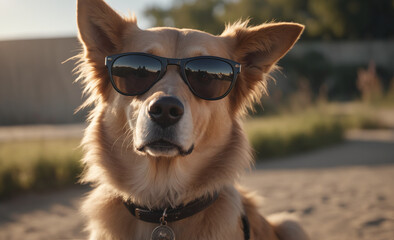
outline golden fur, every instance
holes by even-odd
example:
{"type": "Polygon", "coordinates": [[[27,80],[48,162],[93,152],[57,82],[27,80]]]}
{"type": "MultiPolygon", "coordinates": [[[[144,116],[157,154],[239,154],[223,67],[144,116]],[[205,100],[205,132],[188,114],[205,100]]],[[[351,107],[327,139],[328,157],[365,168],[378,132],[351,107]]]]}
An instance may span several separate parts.
{"type": "Polygon", "coordinates": [[[188,29],[164,28],[138,29],[135,18],[123,18],[115,12],[102,0],[78,0],[78,18],[79,36],[84,48],[78,67],[80,78],[84,85],[84,92],[88,97],[83,107],[90,105],[94,107],[91,113],[83,142],[85,153],[83,160],[85,170],[81,181],[92,184],[95,188],[86,198],[81,210],[88,220],[87,229],[90,234],[90,239],[149,239],[152,231],[157,225],[140,221],[133,217],[122,204],[123,200],[129,199],[137,204],[152,208],[172,207],[187,203],[197,198],[219,192],[219,198],[209,208],[186,219],[169,223],[170,227],[174,230],[177,239],[208,239],[215,240],[244,239],[240,216],[245,212],[249,218],[251,229],[251,239],[277,240],[295,240],[308,239],[304,236],[291,234],[294,228],[303,231],[293,220],[277,221],[272,224],[259,215],[254,198],[248,193],[235,185],[238,177],[252,162],[251,150],[241,126],[241,119],[252,104],[260,99],[262,93],[266,92],[266,78],[270,71],[275,68],[275,64],[295,43],[303,30],[303,25],[291,23],[271,23],[249,28],[246,22],[228,26],[221,36],[216,36],[200,31],[188,29]],[[210,55],[232,59],[242,64],[242,71],[233,90],[227,97],[217,101],[207,101],[195,97],[181,79],[175,66],[169,66],[166,75],[145,94],[135,97],[122,96],[112,88],[104,61],[105,56],[123,52],[145,52],[165,57],[182,58],[203,55],[210,55]],[[144,112],[148,103],[159,97],[169,95],[178,97],[185,106],[185,120],[180,122],[177,132],[185,146],[193,143],[195,147],[192,153],[186,156],[158,156],[140,152],[135,149],[134,142],[140,141],[147,125],[144,112]],[[292,226],[287,228],[280,221],[292,226]]]}

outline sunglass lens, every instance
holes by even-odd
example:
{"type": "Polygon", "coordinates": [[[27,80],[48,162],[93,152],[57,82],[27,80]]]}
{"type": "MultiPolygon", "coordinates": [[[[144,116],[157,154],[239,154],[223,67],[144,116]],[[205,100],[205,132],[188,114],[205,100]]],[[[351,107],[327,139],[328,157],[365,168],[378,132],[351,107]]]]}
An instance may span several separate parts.
{"type": "Polygon", "coordinates": [[[216,59],[196,59],[188,62],[185,67],[185,73],[188,81],[195,94],[205,99],[214,99],[219,98],[225,95],[229,89],[234,78],[234,73],[231,65],[226,62],[216,59]]]}
{"type": "Polygon", "coordinates": [[[161,68],[161,62],[154,58],[148,56],[138,55],[128,55],[117,58],[114,62],[112,66],[112,77],[113,83],[118,90],[124,94],[131,95],[136,95],[141,94],[146,91],[157,81],[160,74],[161,68]]]}

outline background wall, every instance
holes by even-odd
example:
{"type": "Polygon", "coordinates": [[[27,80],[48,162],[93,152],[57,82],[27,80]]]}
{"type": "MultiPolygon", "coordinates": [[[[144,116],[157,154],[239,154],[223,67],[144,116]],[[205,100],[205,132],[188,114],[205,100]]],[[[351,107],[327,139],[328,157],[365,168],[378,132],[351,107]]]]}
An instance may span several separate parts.
{"type": "Polygon", "coordinates": [[[74,83],[75,77],[72,73],[75,61],[62,62],[77,54],[80,46],[75,38],[63,38],[61,39],[21,40],[13,41],[6,41],[0,42],[0,125],[46,123],[68,123],[79,122],[83,120],[84,113],[73,114],[75,110],[82,102],[80,86],[78,83],[74,83]]]}
{"type": "Polygon", "coordinates": [[[372,60],[376,65],[387,68],[392,69],[394,68],[394,41],[348,41],[326,42],[320,41],[318,42],[305,42],[297,43],[296,45],[290,54],[297,57],[305,54],[309,52],[318,52],[325,56],[332,64],[349,64],[360,65],[367,64],[372,60]]]}

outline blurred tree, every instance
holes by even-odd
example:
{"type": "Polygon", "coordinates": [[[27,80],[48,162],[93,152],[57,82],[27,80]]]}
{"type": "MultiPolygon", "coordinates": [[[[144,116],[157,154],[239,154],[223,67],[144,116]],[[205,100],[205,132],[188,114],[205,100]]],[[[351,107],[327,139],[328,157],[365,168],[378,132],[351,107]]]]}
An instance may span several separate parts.
{"type": "Polygon", "coordinates": [[[153,7],[146,10],[145,15],[152,17],[156,26],[174,26],[184,28],[193,28],[202,30],[213,33],[220,33],[223,29],[223,23],[220,18],[221,12],[224,6],[224,0],[205,0],[201,1],[175,0],[174,2],[174,6],[168,9],[164,9],[157,7],[153,7]]]}
{"type": "Polygon", "coordinates": [[[322,39],[326,40],[353,39],[385,39],[394,37],[394,0],[377,0],[379,1],[368,0],[284,0],[174,0],[172,7],[167,9],[157,7],[153,7],[146,10],[145,14],[153,19],[155,26],[174,26],[184,28],[195,28],[210,32],[214,34],[220,34],[224,27],[223,22],[233,22],[239,19],[246,19],[250,17],[252,25],[273,20],[278,21],[292,21],[302,23],[306,25],[306,31],[303,37],[305,39],[322,39]]]}

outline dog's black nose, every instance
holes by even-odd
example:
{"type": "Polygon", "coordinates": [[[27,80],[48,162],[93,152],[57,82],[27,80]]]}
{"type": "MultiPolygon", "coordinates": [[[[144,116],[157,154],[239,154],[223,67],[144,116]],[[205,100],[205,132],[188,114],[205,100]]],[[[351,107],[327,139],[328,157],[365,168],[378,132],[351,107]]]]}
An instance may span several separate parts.
{"type": "Polygon", "coordinates": [[[184,112],[184,107],[183,105],[177,98],[173,97],[162,97],[157,100],[150,103],[148,107],[148,112],[151,119],[163,128],[169,127],[170,126],[178,122],[181,118],[184,112]]]}

